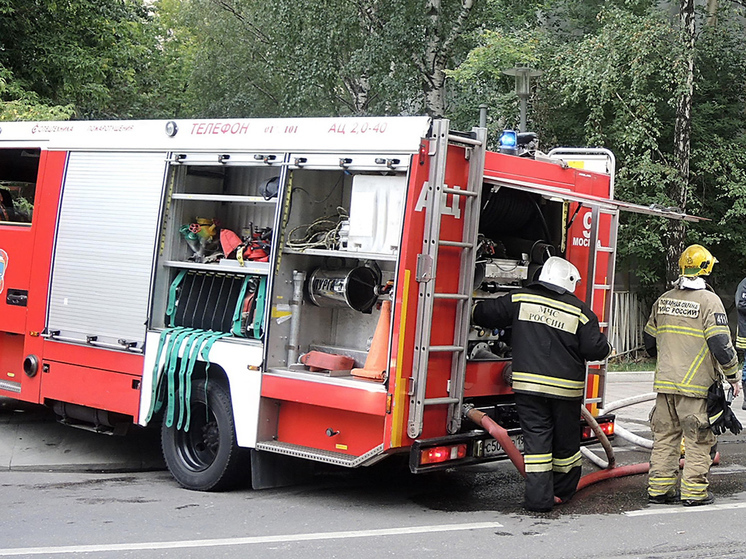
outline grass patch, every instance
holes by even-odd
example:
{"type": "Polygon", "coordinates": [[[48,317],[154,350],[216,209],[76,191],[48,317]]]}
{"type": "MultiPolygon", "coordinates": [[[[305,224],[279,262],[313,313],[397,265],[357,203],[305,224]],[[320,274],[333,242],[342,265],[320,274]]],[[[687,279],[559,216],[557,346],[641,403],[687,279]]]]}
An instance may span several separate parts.
{"type": "Polygon", "coordinates": [[[608,371],[617,372],[650,371],[655,370],[656,360],[648,357],[640,358],[632,358],[625,356],[626,357],[610,358],[608,364],[608,371]]]}

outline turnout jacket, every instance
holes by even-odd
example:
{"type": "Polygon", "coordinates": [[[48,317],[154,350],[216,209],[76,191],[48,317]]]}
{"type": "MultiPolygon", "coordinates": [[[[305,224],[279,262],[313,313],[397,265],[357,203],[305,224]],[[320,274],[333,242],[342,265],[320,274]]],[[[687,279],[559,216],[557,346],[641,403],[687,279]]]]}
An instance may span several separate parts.
{"type": "Polygon", "coordinates": [[[721,369],[728,381],[733,382],[737,379],[738,363],[736,352],[732,345],[727,317],[721,300],[716,294],[708,289],[703,279],[698,282],[681,278],[678,286],[661,295],[654,304],[643,334],[646,349],[651,356],[657,356],[654,389],[657,393],[676,394],[697,398],[706,398],[709,386],[719,378],[721,369]]]}
{"type": "Polygon", "coordinates": [[[735,296],[735,301],[738,319],[737,326],[737,333],[735,345],[735,349],[746,350],[746,277],[738,285],[735,296]]]}
{"type": "Polygon", "coordinates": [[[601,360],[609,355],[611,348],[605,335],[600,331],[597,317],[587,305],[567,290],[542,282],[537,282],[498,298],[480,302],[473,309],[473,323],[490,329],[512,327],[513,388],[514,392],[560,399],[572,399],[583,398],[587,360],[601,360]]]}

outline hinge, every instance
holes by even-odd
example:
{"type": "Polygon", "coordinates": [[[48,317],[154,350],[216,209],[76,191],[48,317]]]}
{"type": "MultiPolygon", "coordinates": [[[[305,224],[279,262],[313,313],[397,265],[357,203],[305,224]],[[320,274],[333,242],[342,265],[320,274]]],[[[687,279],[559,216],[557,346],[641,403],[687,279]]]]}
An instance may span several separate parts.
{"type": "Polygon", "coordinates": [[[433,272],[433,261],[432,257],[426,254],[418,254],[417,258],[416,277],[416,281],[421,283],[430,281],[434,279],[433,272]]]}

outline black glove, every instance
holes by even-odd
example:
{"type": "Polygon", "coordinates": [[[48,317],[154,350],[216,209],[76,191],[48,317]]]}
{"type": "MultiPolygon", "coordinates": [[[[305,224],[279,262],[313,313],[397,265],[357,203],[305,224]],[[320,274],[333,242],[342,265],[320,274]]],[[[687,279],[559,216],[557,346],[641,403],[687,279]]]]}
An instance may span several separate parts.
{"type": "Polygon", "coordinates": [[[737,435],[742,429],[742,425],[733,413],[730,407],[730,403],[727,402],[721,381],[717,380],[708,388],[707,403],[707,414],[711,429],[715,435],[721,434],[728,430],[737,435]]]}
{"type": "Polygon", "coordinates": [[[730,403],[726,402],[726,409],[723,415],[723,421],[728,430],[730,430],[734,435],[738,435],[742,429],[742,425],[731,409],[730,403]]]}

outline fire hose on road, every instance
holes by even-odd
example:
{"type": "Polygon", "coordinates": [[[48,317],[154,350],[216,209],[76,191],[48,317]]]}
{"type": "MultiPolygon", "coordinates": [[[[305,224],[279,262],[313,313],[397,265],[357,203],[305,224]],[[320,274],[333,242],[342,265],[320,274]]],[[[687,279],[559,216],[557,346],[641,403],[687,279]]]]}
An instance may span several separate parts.
{"type": "Polygon", "coordinates": [[[470,406],[464,406],[464,416],[485,429],[491,436],[497,440],[505,451],[508,457],[524,478],[526,477],[524,457],[514,444],[507,431],[493,420],[486,414],[470,406]]]}
{"type": "MultiPolygon", "coordinates": [[[[645,463],[616,467],[613,449],[608,439],[586,407],[581,405],[581,413],[591,427],[601,443],[607,455],[606,469],[583,476],[578,485],[577,491],[593,483],[607,479],[643,473],[647,472],[649,468],[649,463],[645,463]]],[[[511,439],[507,431],[483,412],[472,408],[465,408],[464,415],[473,422],[481,426],[492,436],[497,440],[505,451],[508,457],[524,478],[526,477],[524,458],[511,439]]]]}
{"type": "MultiPolygon", "coordinates": [[[[647,473],[650,467],[649,462],[621,466],[617,466],[613,449],[610,442],[590,412],[585,406],[581,404],[581,414],[596,435],[605,451],[607,459],[603,460],[586,447],[581,447],[581,453],[596,465],[603,469],[587,474],[580,479],[577,491],[597,482],[609,479],[647,473]]],[[[493,420],[486,414],[470,406],[464,406],[463,415],[476,424],[484,428],[491,436],[497,440],[505,451],[508,457],[522,476],[526,477],[524,458],[511,439],[507,431],[493,420]]],[[[607,407],[598,411],[605,414],[623,407],[655,399],[656,393],[649,393],[610,403],[607,407]]],[[[652,448],[652,441],[634,434],[615,424],[615,433],[626,440],[648,449],[652,448]]],[[[713,457],[713,464],[719,464],[719,453],[713,457]]]]}
{"type": "MultiPolygon", "coordinates": [[[[599,410],[599,414],[607,414],[624,407],[656,399],[656,393],[648,393],[612,402],[603,409],[599,410]]],[[[616,435],[632,443],[647,449],[652,449],[653,441],[630,432],[617,424],[616,423],[614,429],[616,435]]],[[[606,470],[614,467],[614,464],[604,460],[598,456],[586,447],[581,447],[581,454],[600,468],[606,470]]],[[[595,420],[585,406],[581,406],[581,413],[588,423],[593,428],[595,420]]],[[[608,439],[605,437],[598,437],[604,445],[604,439],[608,444],[608,439]]],[[[609,450],[604,446],[608,458],[610,454],[609,450]]],[[[594,428],[594,432],[598,435],[598,431],[594,428]]],[[[638,473],[645,473],[646,470],[638,473]]],[[[611,454],[613,457],[613,449],[611,454]]]]}

